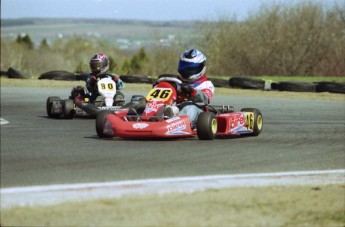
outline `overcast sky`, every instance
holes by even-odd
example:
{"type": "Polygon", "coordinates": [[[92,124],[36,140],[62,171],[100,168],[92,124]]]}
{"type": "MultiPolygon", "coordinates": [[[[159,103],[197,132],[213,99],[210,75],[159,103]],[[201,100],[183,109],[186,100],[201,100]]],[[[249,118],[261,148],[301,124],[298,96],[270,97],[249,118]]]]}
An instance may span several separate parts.
{"type": "MultiPolygon", "coordinates": [[[[37,17],[60,18],[96,18],[119,19],[161,20],[208,20],[217,19],[220,15],[233,16],[239,19],[245,18],[248,14],[258,9],[261,4],[283,3],[288,4],[305,1],[306,0],[1,0],[1,18],[16,18],[37,17]]],[[[341,2],[345,0],[309,0],[316,1],[327,4],[331,4],[335,2],[341,2]]]]}

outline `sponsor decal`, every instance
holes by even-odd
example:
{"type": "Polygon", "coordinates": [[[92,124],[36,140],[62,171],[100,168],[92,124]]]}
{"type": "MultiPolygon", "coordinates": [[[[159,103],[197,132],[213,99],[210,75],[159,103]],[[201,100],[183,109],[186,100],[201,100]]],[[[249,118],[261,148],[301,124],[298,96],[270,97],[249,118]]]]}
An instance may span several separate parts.
{"type": "Polygon", "coordinates": [[[237,127],[230,130],[231,135],[232,134],[236,134],[249,133],[254,132],[251,130],[249,130],[245,127],[241,125],[238,125],[237,127]]]}
{"type": "Polygon", "coordinates": [[[121,106],[101,106],[103,107],[98,107],[99,110],[117,110],[121,108],[121,106]]]}
{"type": "Polygon", "coordinates": [[[185,121],[181,120],[180,121],[167,125],[167,130],[166,135],[178,135],[191,134],[189,133],[184,131],[182,131],[186,129],[186,125],[185,121]]]}
{"type": "Polygon", "coordinates": [[[149,126],[149,124],[145,123],[137,123],[132,125],[134,129],[143,129],[149,126]]]}
{"type": "Polygon", "coordinates": [[[231,117],[229,118],[230,128],[232,129],[238,126],[239,125],[245,126],[246,125],[245,122],[246,124],[245,118],[243,114],[231,114],[231,117]]]}
{"type": "Polygon", "coordinates": [[[252,130],[248,130],[247,127],[245,118],[244,114],[240,113],[242,114],[231,114],[231,116],[229,119],[230,129],[230,133],[232,134],[236,134],[243,133],[252,132],[252,130]]]}
{"type": "Polygon", "coordinates": [[[165,121],[168,123],[171,123],[172,122],[180,119],[180,117],[174,117],[172,118],[171,118],[165,121]]]}
{"type": "Polygon", "coordinates": [[[155,101],[151,101],[153,102],[148,102],[146,105],[145,112],[148,113],[153,112],[157,112],[160,107],[164,105],[165,104],[157,102],[155,101]]]}

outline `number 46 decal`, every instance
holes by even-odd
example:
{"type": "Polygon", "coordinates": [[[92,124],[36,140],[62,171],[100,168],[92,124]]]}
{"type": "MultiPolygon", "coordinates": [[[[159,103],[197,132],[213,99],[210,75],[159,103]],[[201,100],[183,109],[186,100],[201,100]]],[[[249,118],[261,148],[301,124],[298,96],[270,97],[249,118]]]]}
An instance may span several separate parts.
{"type": "Polygon", "coordinates": [[[247,129],[252,129],[253,131],[254,125],[254,114],[252,113],[246,113],[246,125],[247,129]]]}
{"type": "Polygon", "coordinates": [[[166,89],[158,88],[154,88],[152,89],[151,89],[146,98],[147,100],[154,99],[152,98],[157,99],[168,100],[172,94],[172,90],[170,88],[166,89]]]}

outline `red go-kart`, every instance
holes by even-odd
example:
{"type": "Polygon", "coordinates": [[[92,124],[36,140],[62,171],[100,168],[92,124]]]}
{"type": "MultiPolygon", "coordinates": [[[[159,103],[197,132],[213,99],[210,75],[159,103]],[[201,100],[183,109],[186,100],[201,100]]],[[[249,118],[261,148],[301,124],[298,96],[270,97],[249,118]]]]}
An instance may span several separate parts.
{"type": "Polygon", "coordinates": [[[258,136],[261,132],[263,125],[263,118],[261,113],[258,109],[252,108],[244,108],[239,112],[235,112],[232,106],[199,105],[195,102],[190,105],[195,105],[204,110],[198,117],[196,124],[192,125],[188,115],[177,116],[172,115],[171,107],[177,108],[175,102],[178,92],[181,92],[181,86],[182,82],[179,79],[170,77],[163,77],[158,79],[156,85],[151,89],[146,97],[146,105],[142,113],[138,114],[131,108],[112,111],[105,110],[98,113],[96,119],[96,130],[99,137],[104,138],[122,137],[123,138],[180,138],[196,136],[202,140],[213,140],[216,136],[247,135],[258,136]]]}

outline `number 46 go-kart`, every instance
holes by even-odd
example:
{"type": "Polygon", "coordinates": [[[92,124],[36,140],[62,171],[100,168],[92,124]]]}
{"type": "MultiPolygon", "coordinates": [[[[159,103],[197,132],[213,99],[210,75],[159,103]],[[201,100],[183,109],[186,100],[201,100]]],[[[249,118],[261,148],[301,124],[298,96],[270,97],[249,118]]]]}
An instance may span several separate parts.
{"type": "Polygon", "coordinates": [[[81,117],[96,117],[97,113],[102,110],[112,110],[119,109],[124,103],[124,98],[122,94],[116,95],[116,85],[114,81],[107,77],[103,77],[97,82],[97,86],[99,95],[96,97],[89,97],[85,96],[85,92],[83,87],[78,87],[73,89],[71,96],[67,99],[62,99],[56,96],[52,96],[47,98],[46,107],[48,117],[53,118],[60,118],[71,119],[76,116],[81,117]],[[85,97],[82,101],[74,99],[76,98],[74,97],[80,94],[85,97]]]}
{"type": "Polygon", "coordinates": [[[162,77],[157,80],[157,84],[150,90],[146,98],[146,106],[142,114],[134,114],[130,109],[125,109],[113,111],[102,111],[97,114],[96,121],[96,130],[99,137],[104,138],[122,137],[123,138],[176,138],[191,137],[197,135],[200,140],[213,140],[216,136],[247,135],[258,136],[262,130],[263,124],[263,117],[259,110],[254,108],[244,108],[239,112],[235,112],[233,107],[229,106],[219,106],[209,105],[201,106],[196,103],[190,103],[196,105],[204,110],[198,117],[196,127],[192,125],[187,115],[175,116],[171,116],[171,111],[166,111],[176,104],[175,101],[182,83],[179,79],[170,77],[162,77]]]}

